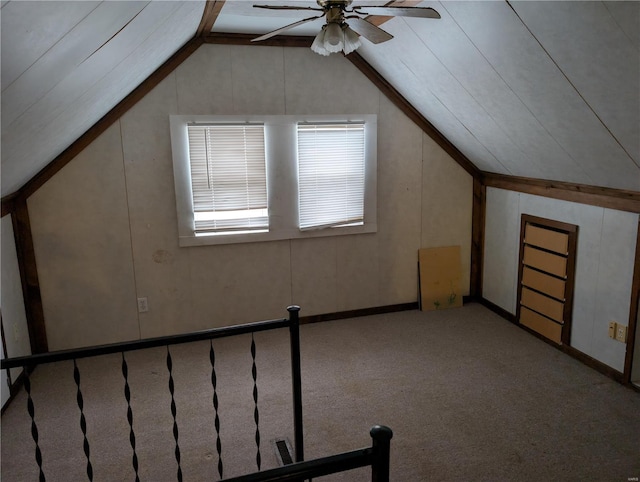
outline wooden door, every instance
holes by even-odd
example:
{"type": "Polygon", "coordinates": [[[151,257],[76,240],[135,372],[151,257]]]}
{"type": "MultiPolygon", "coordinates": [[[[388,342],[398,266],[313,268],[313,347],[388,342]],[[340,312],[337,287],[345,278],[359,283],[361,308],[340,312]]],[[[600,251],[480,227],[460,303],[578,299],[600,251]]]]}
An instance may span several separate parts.
{"type": "Polygon", "coordinates": [[[520,254],[518,284],[517,318],[518,322],[555,343],[569,345],[575,270],[575,264],[577,233],[577,226],[556,221],[523,214],[521,223],[520,254]]]}

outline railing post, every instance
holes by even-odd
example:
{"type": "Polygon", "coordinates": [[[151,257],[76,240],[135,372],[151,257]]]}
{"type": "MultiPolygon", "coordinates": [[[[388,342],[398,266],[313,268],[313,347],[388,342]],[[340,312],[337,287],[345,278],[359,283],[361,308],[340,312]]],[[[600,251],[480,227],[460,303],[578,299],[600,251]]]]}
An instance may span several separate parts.
{"type": "Polygon", "coordinates": [[[393,435],[391,428],[377,425],[371,428],[370,434],[373,440],[372,445],[373,451],[372,474],[372,482],[389,482],[390,454],[390,441],[393,435]]]}
{"type": "Polygon", "coordinates": [[[300,462],[304,460],[303,418],[302,411],[302,394],[301,375],[300,352],[299,321],[299,316],[300,306],[294,305],[287,308],[289,314],[290,324],[289,328],[290,332],[291,356],[292,376],[293,407],[294,413],[294,431],[295,461],[300,462]]]}

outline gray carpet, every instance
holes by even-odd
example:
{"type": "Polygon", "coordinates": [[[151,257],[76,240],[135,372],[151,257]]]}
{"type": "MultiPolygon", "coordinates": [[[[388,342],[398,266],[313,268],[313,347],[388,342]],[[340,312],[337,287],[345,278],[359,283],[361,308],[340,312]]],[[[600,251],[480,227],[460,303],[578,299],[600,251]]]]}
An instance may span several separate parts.
{"type": "MultiPolygon", "coordinates": [[[[622,386],[514,326],[477,304],[469,304],[462,308],[435,312],[412,311],[305,325],[301,329],[303,390],[306,459],[315,458],[370,445],[369,427],[383,423],[393,429],[391,472],[392,481],[626,481],[640,476],[640,394],[622,386]]],[[[134,480],[119,354],[78,361],[95,481],[134,480]]],[[[218,480],[208,342],[172,347],[182,469],[185,481],[218,480]]],[[[159,482],[177,480],[165,348],[127,354],[141,480],[159,482]]],[[[87,480],[72,363],[66,362],[38,368],[31,379],[45,474],[50,481],[87,480]]],[[[251,336],[215,341],[224,474],[227,478],[256,470],[250,348],[251,336]]],[[[288,332],[281,330],[255,335],[257,347],[262,469],[277,466],[272,440],[283,437],[292,438],[291,401],[288,332]]],[[[25,394],[21,392],[2,417],[2,482],[38,480],[25,394]]],[[[317,480],[369,481],[368,470],[362,469],[317,480]]]]}

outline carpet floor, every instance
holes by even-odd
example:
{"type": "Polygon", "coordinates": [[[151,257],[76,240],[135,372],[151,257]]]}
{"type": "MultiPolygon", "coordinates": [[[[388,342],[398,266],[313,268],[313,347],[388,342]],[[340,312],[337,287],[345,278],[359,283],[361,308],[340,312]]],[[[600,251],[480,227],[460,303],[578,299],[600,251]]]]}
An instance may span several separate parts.
{"type": "MultiPolygon", "coordinates": [[[[391,444],[391,480],[399,482],[428,481],[626,481],[640,478],[640,394],[611,380],[511,324],[480,305],[472,303],[461,308],[431,312],[410,311],[304,325],[301,329],[303,400],[306,460],[370,445],[369,428],[377,424],[387,425],[395,432],[391,444]]],[[[94,481],[135,480],[120,354],[78,360],[94,481]]],[[[178,479],[165,347],[126,353],[140,480],[158,482],[178,479]]],[[[182,474],[185,481],[219,480],[208,341],[171,347],[182,474]]],[[[44,471],[48,481],[87,481],[85,457],[72,361],[38,367],[30,377],[44,471]]],[[[214,340],[224,477],[230,477],[256,471],[256,455],[251,348],[251,335],[214,340]]],[[[278,466],[273,442],[284,437],[293,442],[291,389],[288,331],[278,330],[256,334],[262,469],[278,466]]],[[[1,417],[1,475],[4,482],[39,480],[25,392],[21,391],[1,417]]],[[[371,479],[368,469],[360,469],[316,480],[360,482],[371,479]]]]}

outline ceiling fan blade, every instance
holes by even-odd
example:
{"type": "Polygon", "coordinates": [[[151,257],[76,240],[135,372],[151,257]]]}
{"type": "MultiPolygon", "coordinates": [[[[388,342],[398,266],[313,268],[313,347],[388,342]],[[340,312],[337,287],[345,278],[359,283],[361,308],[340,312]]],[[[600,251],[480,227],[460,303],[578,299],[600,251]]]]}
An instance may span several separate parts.
{"type": "Polygon", "coordinates": [[[281,33],[285,31],[310,21],[315,20],[324,16],[324,12],[323,15],[316,16],[307,18],[293,23],[275,30],[256,38],[252,39],[251,42],[255,42],[265,40],[281,33]]]}
{"type": "Polygon", "coordinates": [[[359,17],[347,17],[348,25],[357,33],[375,44],[381,43],[392,39],[393,36],[380,28],[359,17]]]}
{"type": "Polygon", "coordinates": [[[258,8],[278,10],[306,10],[321,11],[325,11],[321,8],[306,6],[283,6],[261,5],[255,5],[254,3],[253,7],[258,8]]]}
{"type": "Polygon", "coordinates": [[[441,18],[440,14],[435,10],[431,8],[419,7],[386,6],[353,6],[354,13],[363,14],[387,16],[402,16],[409,17],[432,18],[437,19],[441,18]]]}

